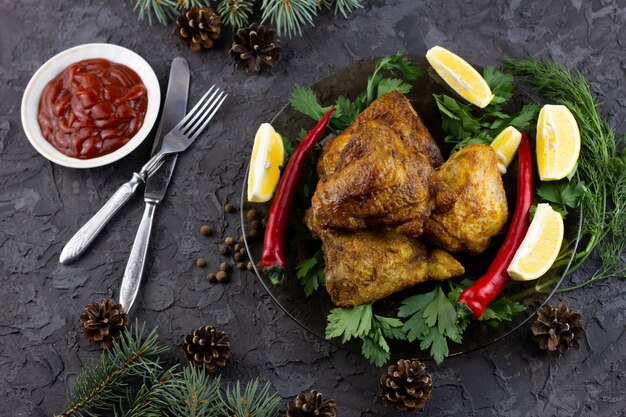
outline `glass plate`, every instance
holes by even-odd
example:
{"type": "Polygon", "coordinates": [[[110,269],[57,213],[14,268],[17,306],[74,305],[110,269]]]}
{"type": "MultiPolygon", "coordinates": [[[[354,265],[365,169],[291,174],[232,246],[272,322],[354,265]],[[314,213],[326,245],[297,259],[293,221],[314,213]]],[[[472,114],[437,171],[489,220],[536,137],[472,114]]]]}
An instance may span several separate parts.
{"type": "MultiPolygon", "coordinates": [[[[293,233],[287,233],[285,245],[286,268],[285,277],[280,284],[273,286],[256,265],[261,257],[263,241],[262,233],[254,239],[247,238],[250,228],[246,216],[246,208],[254,207],[265,217],[271,203],[261,204],[246,203],[247,169],[241,196],[241,225],[246,247],[254,266],[254,270],[261,282],[273,299],[287,314],[308,331],[324,340],[327,313],[334,308],[326,291],[322,288],[307,298],[295,274],[295,267],[300,260],[310,257],[320,246],[319,241],[297,239],[293,233]]],[[[531,318],[538,309],[548,301],[566,274],[575,254],[580,236],[582,206],[578,213],[571,213],[566,220],[566,244],[573,248],[572,256],[562,268],[550,272],[549,276],[541,277],[542,282],[556,277],[556,283],[549,293],[535,293],[519,301],[527,307],[525,311],[515,316],[511,322],[505,322],[494,328],[473,320],[464,333],[462,344],[449,343],[450,357],[483,347],[500,339],[513,332],[531,318]]],[[[340,94],[353,99],[366,88],[368,76],[373,72],[376,60],[368,60],[347,67],[319,81],[312,86],[321,103],[333,103],[340,94]]],[[[440,139],[445,136],[442,131],[440,115],[432,94],[451,94],[432,71],[416,83],[408,98],[433,136],[438,142],[444,157],[450,154],[451,146],[440,139]]],[[[315,124],[313,120],[294,110],[290,105],[285,105],[270,123],[279,133],[292,140],[297,137],[301,129],[309,130],[315,124]]],[[[479,256],[470,256],[458,253],[454,255],[466,268],[465,277],[479,277],[486,271],[502,242],[503,235],[493,239],[489,249],[479,256]]],[[[402,299],[408,296],[431,291],[434,283],[425,282],[374,303],[374,310],[377,314],[394,317],[402,299]]],[[[418,342],[409,343],[404,341],[388,340],[393,358],[407,358],[430,359],[428,352],[420,350],[418,342]]],[[[516,183],[516,162],[514,161],[503,178],[510,209],[514,207],[516,183]]],[[[502,294],[516,293],[536,285],[537,281],[525,282],[512,282],[502,294]]],[[[360,353],[360,342],[354,341],[343,344],[336,338],[329,343],[360,353]]],[[[427,68],[426,60],[421,57],[410,57],[414,62],[427,68]]],[[[512,100],[511,107],[516,108],[522,105],[518,97],[512,100]]],[[[528,95],[519,94],[528,101],[528,95]]],[[[535,176],[534,185],[539,182],[535,176]]]]}

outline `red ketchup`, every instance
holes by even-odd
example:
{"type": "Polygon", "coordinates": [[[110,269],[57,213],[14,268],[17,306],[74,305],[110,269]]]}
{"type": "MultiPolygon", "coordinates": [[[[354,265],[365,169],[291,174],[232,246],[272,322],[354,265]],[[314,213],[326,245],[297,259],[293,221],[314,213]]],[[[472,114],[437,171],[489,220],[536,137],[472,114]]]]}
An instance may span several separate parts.
{"type": "Polygon", "coordinates": [[[68,156],[81,159],[88,159],[108,154],[120,148],[134,136],[142,126],[147,107],[147,90],[136,72],[124,65],[111,62],[105,59],[88,59],[72,64],[46,85],[40,98],[38,120],[44,138],[58,150],[68,156]]]}

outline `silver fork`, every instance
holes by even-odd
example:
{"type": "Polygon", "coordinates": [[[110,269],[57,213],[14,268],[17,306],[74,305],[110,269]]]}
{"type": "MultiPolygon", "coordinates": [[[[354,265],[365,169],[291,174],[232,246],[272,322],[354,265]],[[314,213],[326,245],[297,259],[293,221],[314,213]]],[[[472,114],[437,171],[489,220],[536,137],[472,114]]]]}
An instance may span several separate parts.
{"type": "Polygon", "coordinates": [[[228,95],[213,85],[181,121],[169,132],[164,136],[161,150],[150,159],[137,173],[133,173],[133,177],[119,188],[95,215],[82,227],[76,233],[68,242],[63,249],[60,256],[60,263],[68,264],[77,259],[92,242],[108,222],[130,198],[140,184],[145,182],[146,178],[159,168],[164,159],[168,155],[181,152],[188,148],[209,123],[228,95]]]}

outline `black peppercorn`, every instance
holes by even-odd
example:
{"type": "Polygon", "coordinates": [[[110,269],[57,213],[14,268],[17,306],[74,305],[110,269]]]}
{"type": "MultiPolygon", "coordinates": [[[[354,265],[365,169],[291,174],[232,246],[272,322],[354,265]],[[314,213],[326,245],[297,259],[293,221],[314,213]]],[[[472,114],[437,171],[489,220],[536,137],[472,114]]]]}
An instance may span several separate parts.
{"type": "Polygon", "coordinates": [[[247,253],[247,251],[245,247],[242,247],[239,251],[240,254],[245,256],[247,253]]]}
{"type": "Polygon", "coordinates": [[[220,266],[220,270],[224,272],[229,272],[231,269],[231,265],[227,262],[222,262],[220,266]]]}
{"type": "Polygon", "coordinates": [[[233,213],[235,211],[235,207],[230,203],[226,203],[224,207],[224,211],[227,213],[233,213]]]}
{"type": "Polygon", "coordinates": [[[235,243],[234,250],[235,252],[239,252],[242,247],[243,246],[239,243],[237,243],[236,245],[235,243]]]}
{"type": "Polygon", "coordinates": [[[222,244],[224,245],[220,245],[219,250],[220,254],[225,256],[229,254],[230,252],[230,248],[228,245],[222,244]]]}
{"type": "Polygon", "coordinates": [[[255,209],[251,209],[246,212],[246,216],[248,220],[255,220],[257,216],[257,212],[255,209]]]}
{"type": "Polygon", "coordinates": [[[236,266],[237,268],[237,269],[241,270],[245,270],[246,268],[246,267],[245,263],[241,262],[238,262],[236,266]]]}
{"type": "Polygon", "coordinates": [[[256,229],[258,230],[261,226],[261,221],[259,220],[253,220],[250,225],[252,229],[256,229]]]}
{"type": "Polygon", "coordinates": [[[198,258],[200,259],[197,259],[196,264],[197,266],[202,268],[206,266],[207,264],[206,260],[202,258],[198,258]]]}
{"type": "Polygon", "coordinates": [[[235,239],[231,236],[229,236],[225,238],[225,244],[232,247],[233,246],[236,244],[235,239]]]}
{"type": "Polygon", "coordinates": [[[233,257],[236,262],[240,262],[244,259],[244,255],[238,252],[236,252],[233,257]]]}
{"type": "Polygon", "coordinates": [[[202,225],[200,229],[200,233],[206,236],[208,236],[212,234],[213,232],[212,228],[208,225],[202,225]]]}
{"type": "Polygon", "coordinates": [[[216,277],[215,274],[211,273],[208,273],[206,279],[210,282],[214,282],[216,281],[216,277]]]}
{"type": "Polygon", "coordinates": [[[248,237],[251,239],[253,239],[257,237],[258,235],[258,230],[256,229],[251,229],[248,234],[248,237]]]}
{"type": "Polygon", "coordinates": [[[219,271],[216,275],[216,280],[219,282],[224,282],[228,280],[228,275],[227,273],[223,271],[219,271]]]}
{"type": "Polygon", "coordinates": [[[253,266],[252,262],[249,261],[247,264],[247,270],[251,271],[252,269],[253,271],[253,266]]]}

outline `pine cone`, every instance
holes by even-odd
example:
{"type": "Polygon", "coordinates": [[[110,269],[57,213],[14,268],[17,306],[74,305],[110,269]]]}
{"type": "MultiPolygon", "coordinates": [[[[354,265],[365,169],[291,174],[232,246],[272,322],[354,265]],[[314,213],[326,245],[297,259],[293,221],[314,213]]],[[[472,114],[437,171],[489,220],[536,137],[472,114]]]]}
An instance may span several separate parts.
{"type": "Polygon", "coordinates": [[[313,390],[308,393],[299,393],[294,401],[290,401],[289,400],[285,417],[336,417],[337,412],[334,400],[324,400],[322,394],[317,391],[313,390]]]}
{"type": "Polygon", "coordinates": [[[263,71],[271,72],[279,58],[281,50],[281,45],[279,40],[275,39],[276,30],[254,23],[250,27],[238,29],[233,38],[233,42],[229,52],[234,58],[236,69],[246,69],[248,73],[259,73],[263,71]]]}
{"type": "Polygon", "coordinates": [[[432,379],[430,375],[425,372],[425,366],[422,362],[405,360],[401,359],[394,365],[389,367],[387,373],[382,375],[380,379],[380,384],[382,392],[382,397],[386,405],[400,411],[412,411],[423,408],[425,404],[430,398],[432,387],[432,379]]]}
{"type": "Polygon", "coordinates": [[[107,348],[111,346],[112,341],[120,339],[123,331],[127,325],[129,320],[128,316],[120,304],[115,304],[111,298],[107,298],[97,302],[92,302],[86,305],[84,313],[80,315],[80,329],[84,331],[84,336],[89,343],[94,344],[99,344],[103,348],[107,348]]]}
{"type": "Polygon", "coordinates": [[[194,51],[198,51],[203,48],[208,49],[213,48],[215,40],[219,39],[221,32],[221,18],[210,7],[193,7],[188,9],[183,9],[180,16],[176,20],[176,26],[175,33],[182,43],[194,51]]]}
{"type": "Polygon", "coordinates": [[[182,348],[188,360],[195,366],[200,368],[204,367],[209,372],[214,372],[220,367],[224,366],[231,354],[229,337],[226,333],[212,326],[207,325],[191,331],[185,338],[182,348]]]}
{"type": "Polygon", "coordinates": [[[570,347],[579,348],[578,339],[586,335],[580,312],[571,310],[566,302],[560,301],[556,307],[546,305],[539,309],[536,317],[531,326],[531,330],[533,334],[533,338],[539,345],[541,349],[552,351],[558,350],[561,354],[565,354],[570,347]]]}

